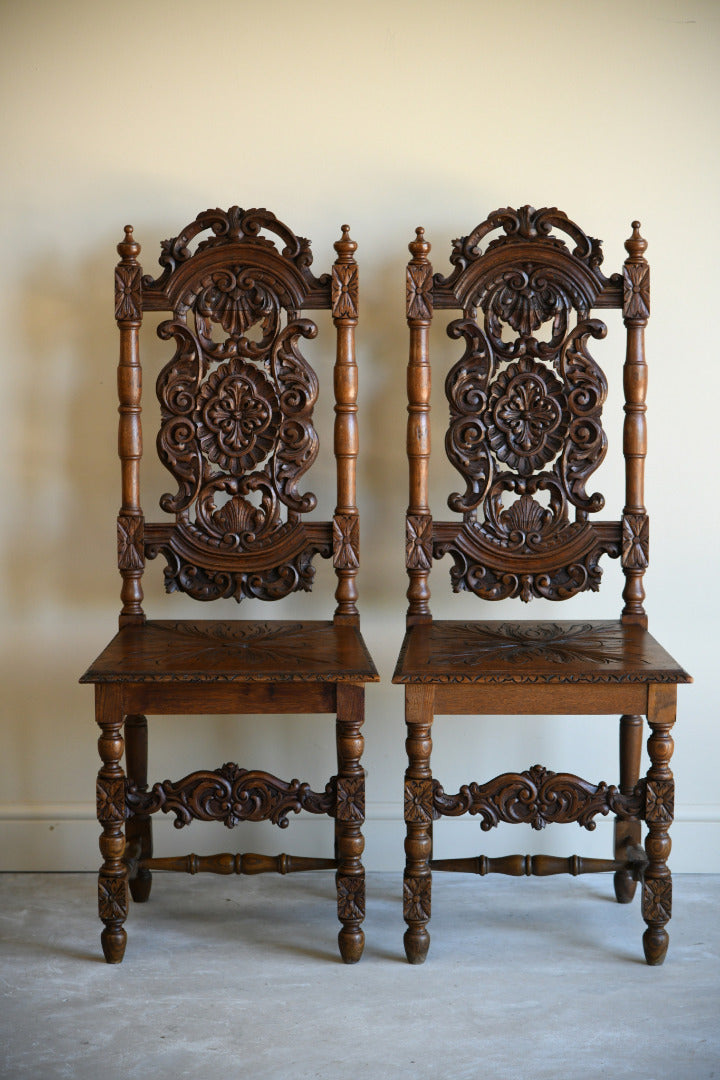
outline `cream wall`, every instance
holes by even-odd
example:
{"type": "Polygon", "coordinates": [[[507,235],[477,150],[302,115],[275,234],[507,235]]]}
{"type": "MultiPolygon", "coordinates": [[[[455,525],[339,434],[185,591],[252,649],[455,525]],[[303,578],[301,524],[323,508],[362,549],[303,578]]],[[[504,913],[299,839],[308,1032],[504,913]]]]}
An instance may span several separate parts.
{"type": "MultiPolygon", "coordinates": [[[[707,325],[717,311],[719,6],[710,0],[585,3],[529,0],[340,4],[209,0],[205,3],[25,2],[0,7],[3,167],[0,173],[4,418],[2,529],[3,680],[0,779],[0,866],[9,869],[81,869],[98,864],[92,797],[97,764],[91,690],[75,680],[113,631],[118,606],[113,527],[119,488],[116,462],[112,267],[123,224],[133,222],[150,270],[160,243],[208,206],[266,206],[313,242],[318,272],[327,268],[340,223],[351,222],[362,273],[360,502],[364,525],[361,597],[364,629],[385,681],[368,692],[366,866],[396,868],[401,862],[402,692],[388,683],[403,627],[404,391],[403,267],[415,224],[426,225],[437,269],[447,269],[448,242],[503,205],[557,205],[605,243],[607,273],[619,268],[631,218],[641,218],[653,274],[653,316],[648,333],[650,461],[647,501],[652,517],[652,564],[647,581],[651,628],[697,679],[681,691],[674,763],[679,787],[672,865],[678,871],[720,870],[720,807],[716,718],[718,505],[716,473],[702,466],[717,453],[718,358],[707,325]]],[[[614,722],[439,720],[435,770],[447,786],[538,762],[598,779],[616,777],[614,722]],[[464,763],[475,748],[483,761],[471,777],[464,763]]],[[[158,761],[154,780],[228,760],[320,781],[332,770],[327,719],[262,723],[192,719],[153,721],[153,747],[167,746],[172,728],[182,736],[158,761]]],[[[441,853],[513,850],[609,853],[607,822],[592,836],[573,830],[480,839],[477,822],[446,822],[441,853]]],[[[178,834],[163,820],[157,829],[175,849],[221,850],[229,843],[266,851],[310,849],[328,824],[313,819],[283,835],[178,834]]],[[[614,564],[599,595],[580,597],[564,609],[535,603],[532,615],[617,617],[621,584],[614,564]]],[[[603,476],[611,514],[622,509],[618,392],[607,407],[612,454],[603,476]]],[[[447,570],[441,562],[433,577],[435,611],[450,614],[447,570]]],[[[148,611],[161,610],[160,567],[150,567],[148,611]]],[[[331,472],[319,476],[321,503],[332,508],[331,472]]],[[[284,611],[319,612],[318,598],[300,598],[284,611]]],[[[622,354],[597,352],[607,360],[617,388],[622,354]]],[[[166,482],[154,468],[146,511],[166,482]]],[[[441,449],[444,407],[438,400],[436,448],[441,449]]],[[[459,613],[477,611],[480,603],[464,596],[459,613]]],[[[187,601],[167,598],[172,612],[186,611],[187,601]]]]}

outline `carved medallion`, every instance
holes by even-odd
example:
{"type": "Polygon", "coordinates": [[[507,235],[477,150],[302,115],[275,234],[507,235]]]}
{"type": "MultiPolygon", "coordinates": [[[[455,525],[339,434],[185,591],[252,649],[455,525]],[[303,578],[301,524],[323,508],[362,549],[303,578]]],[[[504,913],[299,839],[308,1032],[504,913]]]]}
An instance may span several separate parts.
{"type": "Polygon", "coordinates": [[[206,381],[200,392],[194,418],[201,448],[210,461],[215,462],[232,474],[241,475],[265,459],[275,445],[280,421],[280,406],[273,387],[260,371],[246,363],[236,361],[220,366],[206,381]]]}
{"type": "Polygon", "coordinates": [[[523,476],[528,476],[555,458],[562,446],[568,427],[569,415],[562,385],[547,367],[524,358],[500,374],[491,387],[485,419],[489,434],[489,443],[498,459],[523,476]]]}

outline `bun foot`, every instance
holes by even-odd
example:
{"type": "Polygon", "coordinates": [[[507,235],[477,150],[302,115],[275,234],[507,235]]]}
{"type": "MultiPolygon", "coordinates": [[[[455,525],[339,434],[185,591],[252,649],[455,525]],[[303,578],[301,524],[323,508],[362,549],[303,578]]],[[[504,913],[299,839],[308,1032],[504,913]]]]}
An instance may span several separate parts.
{"type": "Polygon", "coordinates": [[[127,939],[127,933],[122,927],[120,928],[107,928],[102,931],[101,936],[101,943],[105,959],[108,964],[114,964],[121,963],[123,959],[125,951],[127,939]]]}
{"type": "Polygon", "coordinates": [[[428,952],[430,941],[430,936],[427,930],[423,927],[419,928],[408,928],[405,933],[404,938],[404,942],[405,950],[408,961],[412,964],[422,964],[425,960],[428,952]]]}

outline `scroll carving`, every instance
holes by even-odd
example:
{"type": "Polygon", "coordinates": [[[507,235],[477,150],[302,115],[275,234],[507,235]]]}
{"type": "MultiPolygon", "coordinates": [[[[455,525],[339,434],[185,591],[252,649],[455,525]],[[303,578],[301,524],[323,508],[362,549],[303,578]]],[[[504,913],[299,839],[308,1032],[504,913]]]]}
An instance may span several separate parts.
{"type": "Polygon", "coordinates": [[[649,517],[645,514],[624,514],[622,520],[622,564],[624,568],[645,569],[649,566],[649,517]]]}
{"type": "MultiPolygon", "coordinates": [[[[234,206],[227,212],[207,211],[174,240],[165,243],[160,261],[166,271],[159,281],[145,280],[146,289],[168,288],[172,292],[175,316],[158,327],[159,337],[175,341],[175,354],[159,375],[157,392],[161,407],[160,458],[177,481],[177,491],[162,496],[161,508],[177,518],[173,539],[147,545],[149,559],[163,553],[168,563],[165,578],[167,591],[181,590],[203,601],[221,597],[274,599],[312,586],[314,555],[330,555],[326,544],[314,544],[298,528],[300,517],[316,508],[316,496],[300,489],[301,480],[316,458],[319,446],[312,415],[318,392],[317,376],[300,351],[300,341],[317,335],[315,323],[296,315],[303,294],[323,283],[308,273],[311,260],[308,241],[296,236],[266,211],[243,211],[234,206]],[[186,272],[190,241],[203,229],[214,233],[196,246],[200,262],[195,277],[186,272]],[[231,245],[220,264],[201,257],[221,245],[231,245]],[[260,230],[274,233],[286,243],[281,253],[260,230]],[[276,546],[280,552],[274,564],[270,552],[276,546]],[[174,284],[173,273],[186,273],[174,284]]],[[[348,305],[354,295],[352,266],[338,268],[348,305]]]]}
{"type": "Polygon", "coordinates": [[[621,819],[640,817],[644,806],[644,791],[640,784],[631,795],[625,797],[614,787],[602,782],[596,786],[572,774],[550,772],[537,764],[526,772],[503,774],[482,785],[475,783],[462,786],[457,794],[448,796],[437,781],[433,781],[433,804],[435,816],[459,816],[465,813],[482,816],[481,829],[487,832],[501,822],[530,824],[533,829],[541,830],[550,822],[575,822],[589,830],[595,829],[594,816],[612,812],[621,819]]]}
{"type": "Polygon", "coordinates": [[[467,589],[486,599],[545,597],[556,601],[599,586],[601,555],[619,556],[619,547],[596,534],[588,518],[603,508],[604,496],[585,487],[605,457],[607,442],[601,419],[608,383],[588,350],[588,340],[605,337],[605,325],[587,314],[607,280],[600,271],[602,247],[558,210],[526,208],[498,210],[469,236],[455,242],[451,260],[456,268],[448,278],[435,275],[435,292],[451,293],[464,305],[463,317],[449,324],[448,335],[464,342],[464,353],[448,374],[445,387],[451,416],[446,438],[447,455],[465,483],[465,491],[449,495],[449,508],[463,515],[460,541],[444,540],[434,546],[435,558],[448,553],[453,557],[452,583],[455,590],[467,589]],[[481,252],[480,241],[497,230],[505,231],[481,252]],[[572,249],[560,233],[573,240],[572,249]]]}
{"type": "Polygon", "coordinates": [[[337,569],[355,569],[359,567],[359,518],[357,514],[350,515],[335,515],[333,522],[333,566],[337,569]]]}
{"type": "Polygon", "coordinates": [[[120,570],[142,570],[144,566],[144,519],[140,516],[118,516],[117,528],[118,566],[120,570]]]}
{"type": "Polygon", "coordinates": [[[132,814],[152,814],[159,810],[175,813],[175,828],[183,828],[193,820],[222,821],[229,829],[242,821],[270,821],[282,828],[288,827],[288,812],[298,813],[303,809],[315,814],[331,814],[335,803],[334,783],[330,782],[323,793],[314,792],[307,783],[294,780],[287,783],[265,772],[244,770],[230,762],[215,771],[193,772],[176,783],[167,780],[154,785],[150,791],[145,792],[128,783],[126,801],[132,814]]]}
{"type": "Polygon", "coordinates": [[[408,569],[414,569],[429,570],[432,562],[432,517],[428,515],[408,515],[406,521],[406,565],[408,569]]]}

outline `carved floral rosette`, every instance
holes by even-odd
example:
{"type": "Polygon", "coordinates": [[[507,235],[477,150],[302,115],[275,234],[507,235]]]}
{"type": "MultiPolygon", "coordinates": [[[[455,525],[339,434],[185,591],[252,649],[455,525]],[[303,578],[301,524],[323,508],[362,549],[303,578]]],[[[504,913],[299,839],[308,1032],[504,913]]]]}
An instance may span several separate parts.
{"type": "Polygon", "coordinates": [[[331,546],[307,535],[300,518],[316,506],[315,495],[300,490],[300,482],[316,458],[319,444],[312,417],[318,391],[317,376],[300,351],[300,341],[316,336],[316,325],[297,314],[308,294],[323,288],[329,302],[329,279],[314,279],[307,269],[312,261],[308,244],[263,210],[245,212],[236,207],[227,212],[207,211],[175,239],[164,243],[160,261],[166,270],[159,280],[143,279],[146,295],[161,291],[172,303],[174,317],[158,326],[159,337],[175,341],[175,354],[162,370],[156,386],[162,414],[157,451],[178,484],[176,492],[163,495],[160,507],[177,518],[170,538],[149,540],[145,552],[151,559],[161,552],[168,562],[165,577],[167,591],[181,590],[203,601],[220,597],[276,599],[294,590],[311,588],[314,554],[331,555],[331,546]],[[203,230],[213,232],[191,253],[189,243],[203,230]],[[276,234],[285,244],[281,252],[260,230],[276,234]]]}
{"type": "Polygon", "coordinates": [[[451,417],[445,441],[448,457],[465,482],[465,491],[450,495],[449,506],[464,517],[455,537],[437,539],[432,550],[436,558],[450,552],[454,562],[452,577],[454,590],[468,589],[487,599],[547,597],[556,601],[599,586],[601,554],[620,555],[619,544],[597,535],[588,519],[605,505],[601,493],[587,493],[586,484],[605,456],[607,446],[601,415],[607,391],[606,379],[589,352],[588,340],[605,337],[604,323],[586,316],[607,280],[600,271],[601,247],[556,209],[499,210],[469,236],[456,242],[451,260],[456,268],[448,278],[435,275],[436,297],[450,294],[465,311],[448,328],[448,335],[465,343],[464,353],[447,374],[446,391],[451,417]],[[501,227],[505,231],[481,252],[480,241],[501,227]],[[575,241],[572,250],[553,228],[575,241]]]}

